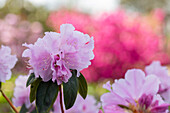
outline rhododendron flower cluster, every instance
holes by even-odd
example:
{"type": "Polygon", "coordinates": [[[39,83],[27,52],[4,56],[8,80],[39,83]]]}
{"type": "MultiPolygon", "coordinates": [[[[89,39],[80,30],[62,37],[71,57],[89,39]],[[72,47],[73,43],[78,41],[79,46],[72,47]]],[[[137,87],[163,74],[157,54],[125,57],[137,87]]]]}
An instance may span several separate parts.
{"type": "Polygon", "coordinates": [[[57,26],[61,25],[63,23],[70,23],[75,25],[75,29],[89,34],[94,37],[95,43],[95,48],[94,50],[95,58],[92,62],[92,65],[88,69],[81,72],[86,76],[87,80],[91,81],[95,81],[104,78],[118,78],[123,77],[127,69],[134,68],[144,68],[148,64],[154,60],[158,60],[164,64],[169,63],[169,56],[165,53],[163,45],[164,45],[164,36],[162,30],[164,14],[161,10],[157,10],[148,16],[144,16],[136,13],[127,13],[123,10],[119,10],[109,14],[104,14],[100,16],[96,16],[96,18],[78,12],[72,11],[60,11],[51,13],[46,23],[52,23],[48,24],[57,31],[59,30],[57,26]]]}
{"type": "MultiPolygon", "coordinates": [[[[76,98],[75,105],[70,109],[65,111],[65,113],[97,113],[99,112],[100,104],[99,102],[97,105],[97,102],[93,96],[89,95],[88,94],[85,100],[79,95],[78,94],[77,100],[76,98]]],[[[55,103],[54,104],[54,112],[52,113],[61,113],[59,99],[59,95],[55,103]]]]}
{"type": "Polygon", "coordinates": [[[25,104],[26,108],[30,108],[32,104],[30,102],[29,97],[30,91],[30,87],[26,87],[26,83],[28,78],[28,76],[25,76],[22,75],[18,76],[18,77],[15,82],[15,86],[16,85],[14,89],[14,98],[12,99],[13,103],[16,107],[23,106],[21,105],[25,104]]]}
{"type": "Polygon", "coordinates": [[[11,77],[11,70],[15,65],[17,61],[17,59],[15,55],[11,55],[11,50],[8,46],[4,46],[2,45],[0,49],[0,56],[1,54],[0,59],[0,82],[5,82],[5,81],[10,79],[11,77]]]}
{"type": "Polygon", "coordinates": [[[159,79],[161,83],[159,88],[159,92],[158,92],[163,98],[166,102],[170,103],[170,74],[169,76],[167,67],[163,66],[160,65],[162,64],[158,61],[155,61],[153,62],[148,66],[145,67],[145,71],[147,75],[152,74],[156,75],[159,79]]]}
{"type": "Polygon", "coordinates": [[[117,113],[142,113],[166,113],[168,109],[169,104],[165,103],[161,97],[158,93],[159,89],[160,81],[155,75],[151,75],[145,76],[145,74],[142,70],[136,69],[130,69],[132,70],[128,70],[125,75],[125,79],[123,79],[115,80],[115,83],[111,85],[110,84],[108,81],[103,87],[109,90],[110,92],[102,95],[101,98],[102,103],[105,113],[114,113],[113,111],[115,110],[118,112],[114,112],[117,113]]]}
{"type": "Polygon", "coordinates": [[[70,24],[64,24],[60,26],[60,33],[50,32],[46,32],[44,37],[37,40],[34,45],[32,44],[24,44],[24,46],[29,47],[23,53],[23,57],[28,57],[30,58],[29,63],[31,66],[35,74],[35,78],[40,76],[43,80],[44,81],[49,81],[51,78],[53,82],[56,80],[59,86],[62,82],[68,82],[68,80],[72,75],[70,69],[74,69],[78,71],[77,76],[79,76],[79,71],[83,70],[83,69],[88,67],[91,64],[90,59],[91,61],[94,57],[93,51],[92,51],[94,47],[94,42],[93,38],[90,38],[89,35],[81,33],[82,32],[76,31],[75,32],[75,28],[70,24]]]}

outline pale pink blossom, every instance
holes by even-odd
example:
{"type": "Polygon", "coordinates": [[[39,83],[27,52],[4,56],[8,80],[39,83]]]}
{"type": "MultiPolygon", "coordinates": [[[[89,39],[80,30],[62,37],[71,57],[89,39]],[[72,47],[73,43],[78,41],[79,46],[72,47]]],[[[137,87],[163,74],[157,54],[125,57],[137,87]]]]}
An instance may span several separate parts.
{"type": "Polygon", "coordinates": [[[17,57],[15,55],[11,55],[11,49],[9,47],[5,46],[2,45],[0,49],[0,56],[1,54],[0,59],[0,82],[5,82],[5,81],[10,79],[11,77],[11,72],[12,74],[11,70],[15,65],[17,61],[17,57]]]}
{"type": "Polygon", "coordinates": [[[29,98],[30,90],[30,86],[26,87],[26,83],[28,78],[28,76],[25,76],[22,75],[18,76],[18,77],[15,82],[14,95],[13,99],[12,97],[13,104],[17,107],[22,106],[24,103],[26,107],[26,108],[30,108],[31,106],[31,104],[29,98]]]}
{"type": "Polygon", "coordinates": [[[118,110],[120,112],[115,112],[113,111],[112,113],[132,112],[142,112],[161,113],[166,113],[166,112],[168,109],[169,104],[165,103],[160,96],[160,95],[157,94],[159,89],[160,80],[154,75],[145,76],[145,74],[142,70],[136,69],[131,69],[133,70],[128,70],[125,75],[125,79],[122,79],[116,80],[114,84],[110,85],[109,86],[109,82],[105,85],[103,86],[111,92],[107,93],[106,93],[101,96],[101,99],[104,111],[106,112],[104,113],[111,113],[111,112],[110,111],[114,109],[118,110]]]}
{"type": "Polygon", "coordinates": [[[94,42],[93,38],[90,38],[89,35],[81,33],[82,32],[76,31],[75,32],[75,28],[70,24],[64,24],[60,26],[60,33],[50,32],[46,32],[44,37],[37,40],[34,45],[32,44],[23,44],[30,49],[26,49],[23,53],[23,57],[28,57],[30,58],[29,63],[32,67],[36,77],[40,77],[44,80],[42,81],[47,81],[51,79],[54,81],[56,80],[59,86],[62,82],[68,82],[68,80],[72,75],[70,69],[74,69],[78,71],[77,77],[78,75],[79,77],[79,71],[83,70],[83,69],[88,67],[91,63],[90,61],[94,58],[93,50],[94,46],[94,42]]]}
{"type": "Polygon", "coordinates": [[[159,92],[158,93],[163,97],[166,102],[170,103],[170,75],[168,74],[168,70],[166,66],[161,66],[161,63],[159,61],[155,61],[153,62],[148,66],[146,66],[145,71],[147,75],[152,74],[156,75],[159,79],[161,83],[159,88],[159,92]]]}

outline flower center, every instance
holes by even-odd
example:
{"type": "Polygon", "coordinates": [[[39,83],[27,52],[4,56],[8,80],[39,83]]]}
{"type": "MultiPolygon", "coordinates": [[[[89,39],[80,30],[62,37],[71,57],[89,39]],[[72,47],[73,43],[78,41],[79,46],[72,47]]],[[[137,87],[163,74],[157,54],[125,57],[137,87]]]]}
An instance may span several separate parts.
{"type": "Polygon", "coordinates": [[[130,104],[129,105],[129,109],[130,113],[150,113],[150,110],[142,106],[140,106],[139,102],[136,102],[136,105],[130,104]]]}
{"type": "Polygon", "coordinates": [[[127,112],[132,113],[152,113],[150,111],[150,107],[152,103],[153,97],[152,95],[148,95],[144,94],[137,100],[135,100],[135,103],[129,103],[128,107],[123,105],[120,105],[118,106],[126,110],[127,112]]]}

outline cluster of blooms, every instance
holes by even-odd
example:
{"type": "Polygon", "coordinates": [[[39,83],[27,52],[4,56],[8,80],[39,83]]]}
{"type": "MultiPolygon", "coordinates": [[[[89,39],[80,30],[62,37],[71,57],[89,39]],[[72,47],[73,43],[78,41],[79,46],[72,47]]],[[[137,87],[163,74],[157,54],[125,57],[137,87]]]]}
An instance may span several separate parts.
{"type": "Polygon", "coordinates": [[[58,26],[64,23],[70,23],[74,25],[77,30],[87,33],[94,37],[95,43],[95,48],[94,50],[95,58],[92,62],[92,65],[86,70],[82,72],[89,81],[95,81],[104,78],[118,78],[123,77],[127,69],[134,68],[142,68],[154,60],[158,60],[164,64],[169,63],[169,57],[165,52],[163,48],[164,44],[164,38],[162,30],[164,15],[160,10],[157,10],[148,16],[144,16],[137,14],[128,14],[121,10],[110,14],[104,14],[101,16],[95,16],[98,18],[89,17],[91,16],[83,14],[73,11],[74,12],[68,11],[61,11],[51,13],[47,21],[57,32],[58,26]]]}
{"type": "MultiPolygon", "coordinates": [[[[93,96],[89,95],[88,94],[85,100],[79,95],[78,96],[73,107],[71,109],[65,110],[64,109],[65,113],[97,113],[99,112],[100,104],[99,102],[97,105],[97,102],[93,96]]],[[[54,104],[54,109],[53,113],[61,113],[61,111],[59,97],[58,95],[56,102],[54,104]]]]}
{"type": "Polygon", "coordinates": [[[23,65],[25,64],[22,59],[21,55],[24,49],[24,47],[22,47],[22,43],[26,42],[31,43],[37,40],[38,37],[42,36],[43,29],[42,25],[38,22],[35,22],[31,23],[23,19],[22,18],[21,16],[12,14],[8,14],[3,18],[5,19],[0,19],[0,44],[6,45],[10,47],[15,54],[17,55],[18,59],[18,64],[15,69],[17,69],[17,71],[25,70],[24,66],[23,65]]]}
{"type": "Polygon", "coordinates": [[[153,63],[145,68],[147,74],[145,76],[145,74],[142,70],[138,69],[132,69],[127,71],[125,75],[125,79],[123,79],[115,80],[114,84],[110,85],[110,82],[108,82],[102,86],[111,92],[107,93],[106,93],[101,96],[102,105],[105,113],[168,113],[168,107],[170,104],[169,98],[170,92],[169,93],[170,87],[170,76],[168,76],[167,68],[160,65],[160,62],[153,62],[153,63]]]}
{"type": "Polygon", "coordinates": [[[5,46],[2,45],[0,49],[0,56],[1,54],[0,59],[0,82],[5,82],[5,81],[10,79],[11,77],[11,70],[15,65],[17,61],[17,59],[15,55],[11,55],[11,49],[9,47],[5,46]]]}
{"type": "MultiPolygon", "coordinates": [[[[62,82],[68,82],[68,80],[72,75],[70,69],[76,69],[78,72],[89,66],[91,64],[90,60],[94,58],[93,50],[94,46],[94,40],[87,35],[75,30],[75,28],[70,24],[64,24],[60,26],[60,33],[51,32],[47,32],[43,38],[39,38],[34,44],[24,44],[24,46],[29,47],[23,53],[23,57],[29,57],[29,63],[36,77],[41,77],[43,81],[48,81],[51,79],[57,82],[59,86],[62,82]]],[[[165,66],[161,66],[161,64],[159,61],[155,61],[145,68],[146,75],[141,69],[132,69],[127,71],[125,75],[125,79],[114,80],[116,81],[111,85],[108,81],[103,87],[105,88],[111,92],[106,93],[101,96],[101,100],[103,108],[105,113],[169,113],[168,108],[170,105],[170,77],[168,74],[168,70],[165,66]]],[[[26,86],[26,82],[29,76],[19,76],[15,81],[16,86],[14,90],[14,95],[13,102],[15,106],[21,106],[24,104],[31,112],[35,107],[34,103],[31,104],[29,100],[30,88],[26,86]]],[[[1,55],[0,60],[0,71],[2,75],[0,77],[0,82],[10,79],[11,75],[11,68],[13,68],[17,60],[16,56],[10,55],[11,51],[9,47],[2,46],[0,50],[1,55]]],[[[68,113],[100,113],[101,111],[99,110],[100,104],[97,104],[95,98],[88,95],[85,101],[79,94],[74,106],[70,110],[64,110],[68,113]]],[[[53,107],[54,113],[60,112],[59,95],[53,107]]],[[[78,73],[77,76],[80,74],[78,73]]]]}
{"type": "Polygon", "coordinates": [[[62,24],[60,28],[60,33],[52,32],[46,32],[44,37],[37,40],[34,45],[32,44],[26,45],[28,44],[24,44],[24,46],[29,47],[23,53],[23,57],[28,57],[31,59],[28,61],[30,66],[31,65],[36,77],[41,77],[45,82],[50,80],[51,78],[53,82],[54,81],[58,81],[57,82],[59,86],[62,82],[68,82],[68,80],[72,75],[70,69],[74,69],[78,71],[77,76],[79,76],[79,71],[80,71],[85,68],[86,68],[91,64],[90,59],[91,61],[94,57],[93,50],[94,46],[94,42],[93,38],[90,38],[89,35],[81,33],[82,32],[76,31],[75,32],[75,28],[70,24],[62,24]]]}

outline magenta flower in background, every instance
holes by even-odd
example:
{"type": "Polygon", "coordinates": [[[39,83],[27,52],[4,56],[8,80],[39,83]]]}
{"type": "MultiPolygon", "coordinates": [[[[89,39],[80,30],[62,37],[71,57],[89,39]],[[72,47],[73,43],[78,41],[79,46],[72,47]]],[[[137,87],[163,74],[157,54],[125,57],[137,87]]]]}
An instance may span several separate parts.
{"type": "Polygon", "coordinates": [[[168,70],[166,66],[161,66],[161,63],[159,61],[155,61],[153,62],[148,66],[146,66],[145,71],[147,75],[152,74],[156,75],[159,79],[161,83],[159,88],[159,92],[158,92],[163,98],[166,102],[170,103],[170,76],[168,74],[168,70]]]}
{"type": "Polygon", "coordinates": [[[47,25],[48,25],[54,29],[55,31],[59,31],[59,27],[58,26],[62,25],[64,23],[68,23],[72,24],[75,28],[77,30],[84,33],[91,34],[96,30],[94,27],[96,23],[95,22],[95,21],[90,15],[86,14],[73,10],[69,11],[71,10],[62,10],[55,12],[51,12],[47,20],[47,25]]]}
{"type": "Polygon", "coordinates": [[[131,69],[133,70],[128,70],[125,75],[125,79],[123,79],[115,80],[115,83],[111,86],[109,82],[104,85],[103,87],[109,90],[110,92],[102,95],[101,98],[102,103],[105,113],[111,113],[110,111],[114,109],[118,110],[121,113],[123,109],[125,113],[126,112],[134,112],[150,113],[148,112],[155,113],[166,113],[166,112],[168,109],[169,104],[165,103],[162,99],[158,93],[159,87],[160,82],[158,78],[154,75],[145,76],[145,74],[142,70],[136,69],[131,69]]]}
{"type": "Polygon", "coordinates": [[[81,33],[82,32],[76,31],[75,32],[75,28],[70,24],[64,24],[60,26],[60,33],[50,32],[46,32],[44,37],[37,40],[34,45],[30,44],[23,44],[30,49],[26,49],[23,53],[23,57],[28,57],[30,58],[29,63],[32,67],[36,77],[40,76],[43,80],[44,81],[49,81],[51,78],[54,82],[56,80],[59,86],[62,82],[68,82],[68,80],[72,75],[70,69],[75,69],[78,71],[78,75],[79,75],[79,71],[83,70],[83,69],[88,67],[91,63],[90,61],[94,58],[93,50],[94,46],[94,42],[93,38],[90,38],[89,35],[81,33]]]}
{"type": "Polygon", "coordinates": [[[15,86],[16,85],[14,89],[14,97],[12,99],[13,103],[16,107],[23,106],[21,105],[25,104],[26,108],[30,108],[32,104],[30,102],[29,98],[30,90],[30,86],[28,87],[26,87],[26,83],[28,78],[28,76],[24,76],[20,75],[20,77],[19,75],[15,82],[15,86]]]}
{"type": "Polygon", "coordinates": [[[11,77],[11,70],[15,65],[17,61],[17,59],[16,55],[11,55],[11,49],[9,47],[5,46],[2,45],[0,49],[0,56],[1,54],[0,59],[0,82],[5,82],[5,81],[10,79],[11,77]]]}
{"type": "MultiPolygon", "coordinates": [[[[85,100],[79,95],[78,95],[74,105],[73,107],[67,110],[65,110],[65,113],[97,113],[99,112],[100,104],[99,102],[98,105],[96,99],[92,96],[91,95],[87,95],[86,99],[85,100]]],[[[56,102],[54,104],[54,112],[52,113],[61,113],[60,105],[59,101],[59,97],[58,95],[56,102]]]]}

